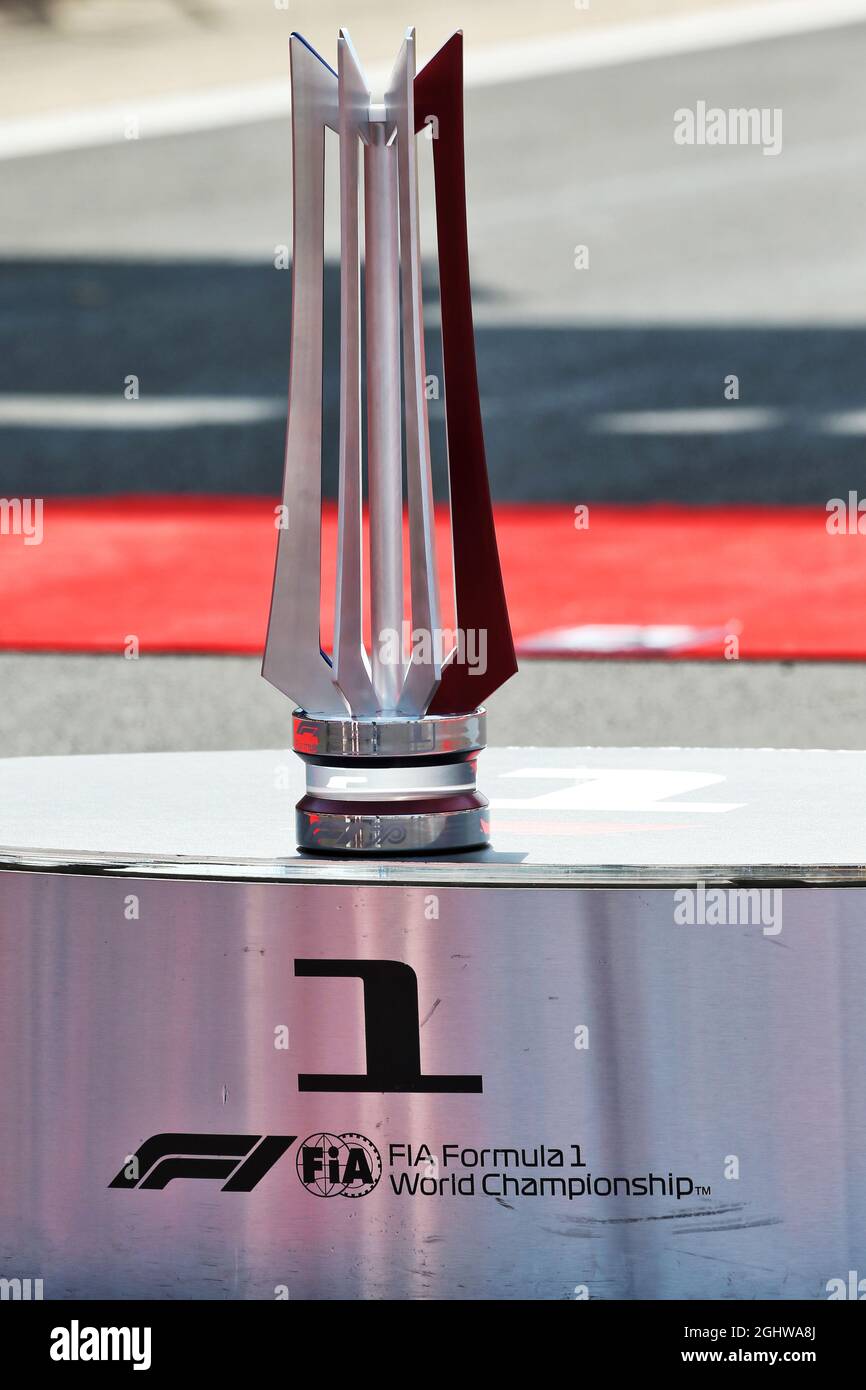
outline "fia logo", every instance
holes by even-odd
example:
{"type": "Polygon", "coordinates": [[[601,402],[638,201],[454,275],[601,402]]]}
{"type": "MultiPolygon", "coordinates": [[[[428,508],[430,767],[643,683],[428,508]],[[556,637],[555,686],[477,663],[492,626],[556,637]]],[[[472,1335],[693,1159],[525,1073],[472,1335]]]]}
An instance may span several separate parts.
{"type": "Polygon", "coordinates": [[[306,1190],[319,1197],[343,1196],[353,1199],[367,1195],[378,1185],[382,1169],[381,1157],[374,1143],[362,1135],[350,1132],[339,1135],[320,1133],[307,1138],[298,1151],[296,1165],[299,1178],[306,1190]]]}

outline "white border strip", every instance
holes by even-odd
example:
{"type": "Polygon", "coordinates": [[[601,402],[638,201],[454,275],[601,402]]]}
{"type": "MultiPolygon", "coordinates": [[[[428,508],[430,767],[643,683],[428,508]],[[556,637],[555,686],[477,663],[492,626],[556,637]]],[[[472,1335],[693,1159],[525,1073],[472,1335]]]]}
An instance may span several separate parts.
{"type": "MultiPolygon", "coordinates": [[[[866,0],[767,0],[763,2],[581,32],[578,24],[567,34],[512,41],[466,54],[465,85],[478,87],[609,66],[828,29],[866,21],[866,0]]],[[[289,76],[285,80],[253,83],[69,111],[0,123],[0,160],[125,141],[132,122],[139,138],[151,138],[257,122],[286,116],[289,111],[289,76]]],[[[387,81],[387,72],[370,73],[371,86],[377,91],[387,81]]]]}

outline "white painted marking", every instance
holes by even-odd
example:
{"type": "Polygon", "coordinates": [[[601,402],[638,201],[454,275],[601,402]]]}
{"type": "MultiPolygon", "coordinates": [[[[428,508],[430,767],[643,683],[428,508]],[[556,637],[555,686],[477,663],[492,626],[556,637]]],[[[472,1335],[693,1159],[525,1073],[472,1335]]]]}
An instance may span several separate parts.
{"type": "Polygon", "coordinates": [[[518,641],[519,654],[612,653],[648,651],[677,651],[714,641],[721,642],[735,627],[700,628],[686,625],[583,624],[578,626],[550,629],[518,641]]]}
{"type": "MultiPolygon", "coordinates": [[[[0,395],[0,427],[108,429],[151,429],[204,427],[210,425],[241,425],[286,417],[286,397],[227,396],[209,397],[143,397],[132,402],[122,397],[23,393],[0,395]]],[[[793,424],[818,434],[866,435],[866,410],[800,417],[773,409],[747,408],[734,405],[720,408],[602,413],[585,417],[585,427],[589,433],[610,434],[700,435],[774,429],[793,424]]],[[[620,646],[620,636],[634,646],[664,646],[688,640],[693,629],[663,626],[642,628],[625,625],[590,625],[569,630],[578,645],[584,633],[589,647],[610,637],[611,649],[620,646]]],[[[484,413],[496,414],[499,402],[494,400],[484,413]]]]}
{"type": "Polygon", "coordinates": [[[285,80],[252,83],[140,100],[121,104],[108,104],[7,121],[0,125],[0,159],[32,156],[49,152],[125,142],[130,119],[135,119],[138,140],[245,124],[287,117],[290,110],[288,74],[285,80]]]}
{"type": "MultiPolygon", "coordinates": [[[[568,33],[510,41],[466,54],[465,78],[467,87],[481,87],[656,58],[829,29],[866,21],[866,0],[777,0],[753,5],[740,5],[696,14],[676,15],[596,30],[581,30],[579,13],[568,33]]],[[[287,117],[289,109],[288,75],[285,80],[251,83],[109,105],[65,111],[8,121],[0,125],[0,160],[123,141],[130,117],[137,121],[139,140],[287,117]]],[[[375,92],[385,87],[389,73],[377,70],[370,72],[370,84],[375,92]]]]}
{"type": "Polygon", "coordinates": [[[495,809],[523,810],[626,811],[646,813],[725,813],[742,807],[743,803],[669,802],[667,798],[721,783],[727,779],[721,774],[652,769],[630,769],[530,767],[503,774],[503,779],[567,780],[571,785],[530,797],[491,798],[491,806],[495,809]]]}
{"type": "Polygon", "coordinates": [[[210,425],[245,424],[285,417],[286,401],[274,398],[238,397],[181,397],[142,398],[131,402],[122,397],[74,396],[24,394],[0,396],[0,426],[50,429],[65,428],[132,430],[200,427],[210,425]]]}
{"type": "Polygon", "coordinates": [[[770,430],[779,427],[784,421],[784,414],[776,409],[748,408],[733,404],[719,408],[624,411],[598,414],[591,420],[590,429],[595,433],[632,435],[636,434],[659,435],[686,434],[720,434],[770,430]]]}
{"type": "Polygon", "coordinates": [[[826,433],[837,435],[866,435],[866,411],[859,411],[843,412],[827,416],[824,422],[824,429],[826,433]]]}
{"type": "Polygon", "coordinates": [[[480,86],[620,64],[800,34],[866,21],[866,3],[862,0],[767,0],[763,3],[743,4],[686,15],[679,14],[583,32],[576,27],[568,34],[513,41],[491,47],[477,54],[466,54],[466,85],[480,86]]]}

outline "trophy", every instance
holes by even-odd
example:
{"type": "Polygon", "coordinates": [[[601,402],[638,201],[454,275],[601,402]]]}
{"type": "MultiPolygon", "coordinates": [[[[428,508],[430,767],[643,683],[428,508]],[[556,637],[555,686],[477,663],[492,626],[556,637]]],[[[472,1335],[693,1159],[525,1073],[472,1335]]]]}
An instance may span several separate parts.
{"type": "Polygon", "coordinates": [[[463,142],[462,33],[455,34],[416,77],[414,29],[407,32],[382,103],[374,102],[349,36],[340,30],[336,73],[297,33],[290,39],[293,151],[293,246],[290,384],[283,503],[263,676],[294,701],[293,746],[306,765],[306,793],[297,806],[297,844],[304,850],[366,854],[459,851],[483,847],[489,840],[488,802],[476,787],[476,760],[486,743],[484,700],[516,670],[489,495],[475,358],[468,256],[463,142]],[[326,127],[339,136],[340,236],[340,400],[337,570],[332,652],[321,649],[321,580],[324,168],[326,127]],[[451,540],[454,628],[445,628],[437,558],[425,368],[416,140],[426,128],[432,137],[439,268],[451,540]],[[364,288],[362,316],[359,198],[363,164],[364,288]],[[369,542],[363,526],[365,476],[369,542]],[[362,330],[366,411],[362,410],[362,330]]]}

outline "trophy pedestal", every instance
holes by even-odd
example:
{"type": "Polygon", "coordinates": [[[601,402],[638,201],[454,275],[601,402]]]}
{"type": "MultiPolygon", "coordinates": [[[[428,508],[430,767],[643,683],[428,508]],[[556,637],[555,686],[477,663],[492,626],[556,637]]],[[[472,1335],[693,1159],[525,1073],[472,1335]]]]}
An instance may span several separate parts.
{"type": "Polygon", "coordinates": [[[457,853],[484,848],[489,842],[488,801],[476,788],[476,759],[486,746],[486,711],[479,709],[460,715],[407,718],[314,718],[297,709],[293,715],[293,748],[306,767],[306,793],[296,809],[297,845],[305,851],[371,855],[457,853]]]}
{"type": "Polygon", "coordinates": [[[0,1217],[4,1278],[42,1278],[45,1298],[748,1298],[825,1299],[828,1283],[862,1267],[866,1188],[866,913],[866,843],[861,812],[866,753],[756,750],[506,749],[483,754],[480,781],[491,802],[491,848],[431,860],[305,857],[294,851],[294,811],[304,773],[290,752],[21,759],[0,762],[0,1042],[5,1070],[0,1099],[0,1217]]]}

